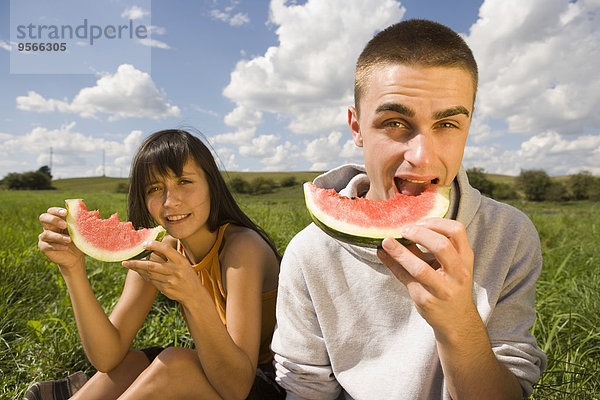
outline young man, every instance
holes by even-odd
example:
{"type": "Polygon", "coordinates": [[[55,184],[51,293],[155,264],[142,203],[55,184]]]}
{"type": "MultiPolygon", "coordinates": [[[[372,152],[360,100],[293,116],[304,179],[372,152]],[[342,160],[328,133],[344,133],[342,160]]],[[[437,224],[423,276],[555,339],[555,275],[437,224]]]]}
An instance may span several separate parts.
{"type": "Polygon", "coordinates": [[[546,358],[529,332],[535,318],[535,285],[542,263],[539,239],[533,224],[518,210],[484,197],[470,186],[461,163],[474,107],[477,84],[477,65],[469,48],[459,35],[440,24],[412,19],[389,27],[371,39],[357,61],[355,81],[355,106],[348,109],[348,121],[356,145],[363,148],[365,166],[344,165],[315,179],[316,186],[333,189],[347,196],[362,196],[372,200],[392,198],[397,192],[415,196],[430,185],[451,185],[450,209],[446,218],[432,218],[406,228],[401,235],[420,245],[403,246],[391,238],[384,240],[382,250],[360,248],[337,241],[310,224],[291,241],[282,260],[277,311],[278,324],[272,343],[278,382],[288,391],[288,398],[327,399],[343,398],[366,399],[518,399],[531,394],[533,386],[546,366],[546,358]]]}

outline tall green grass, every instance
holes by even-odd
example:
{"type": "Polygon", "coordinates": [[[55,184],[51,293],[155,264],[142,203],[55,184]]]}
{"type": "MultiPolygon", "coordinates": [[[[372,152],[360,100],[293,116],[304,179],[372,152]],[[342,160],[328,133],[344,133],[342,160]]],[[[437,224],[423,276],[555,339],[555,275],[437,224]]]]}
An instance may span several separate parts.
{"type": "Polygon", "coordinates": [[[545,203],[520,205],[536,225],[541,238],[544,263],[543,270],[538,281],[536,306],[538,317],[533,328],[533,333],[541,347],[548,355],[549,366],[536,388],[536,399],[600,399],[600,256],[598,252],[600,233],[600,203],[584,202],[570,202],[561,204],[545,203]]]}
{"type": "MultiPolygon", "coordinates": [[[[21,399],[27,387],[35,381],[63,377],[77,370],[95,372],[83,354],[73,318],[70,301],[63,281],[55,265],[46,260],[37,248],[37,236],[42,231],[37,216],[51,205],[61,205],[66,198],[82,197],[82,193],[71,189],[41,192],[0,192],[0,399],[21,399]]],[[[532,218],[541,236],[545,267],[539,280],[536,306],[539,316],[532,331],[549,358],[549,367],[536,387],[534,395],[535,399],[600,399],[600,297],[597,292],[600,287],[599,258],[596,251],[600,227],[600,205],[592,203],[544,204],[517,203],[517,207],[522,209],[532,218]]],[[[259,197],[239,196],[241,207],[272,236],[281,253],[293,235],[311,222],[303,204],[301,189],[297,186],[259,197]]],[[[133,345],[138,348],[154,345],[191,345],[191,340],[176,304],[161,295],[133,345]]],[[[88,259],[87,268],[93,288],[105,310],[109,313],[120,294],[126,271],[117,263],[109,264],[88,259]]],[[[84,198],[88,207],[101,209],[103,219],[116,212],[125,219],[126,197],[122,194],[86,192],[84,198]]]]}

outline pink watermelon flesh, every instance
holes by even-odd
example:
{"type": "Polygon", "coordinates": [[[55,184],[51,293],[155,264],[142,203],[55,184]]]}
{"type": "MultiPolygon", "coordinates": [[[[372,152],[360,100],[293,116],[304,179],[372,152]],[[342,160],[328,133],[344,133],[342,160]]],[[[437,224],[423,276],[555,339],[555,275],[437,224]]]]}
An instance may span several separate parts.
{"type": "Polygon", "coordinates": [[[390,237],[401,238],[400,230],[406,225],[415,223],[424,217],[442,217],[446,214],[449,203],[449,186],[431,185],[419,195],[415,196],[404,195],[399,193],[387,200],[369,200],[365,198],[350,198],[339,195],[335,190],[318,188],[311,182],[306,182],[304,186],[306,203],[314,222],[327,233],[339,239],[354,244],[377,248],[383,238],[390,237]]]}
{"type": "Polygon", "coordinates": [[[67,222],[72,239],[76,246],[86,254],[103,261],[120,261],[138,256],[146,250],[141,246],[145,240],[160,240],[164,235],[164,229],[160,227],[135,230],[131,222],[121,222],[116,213],[112,215],[107,219],[100,219],[98,210],[89,211],[81,199],[66,200],[68,212],[67,222]]]}

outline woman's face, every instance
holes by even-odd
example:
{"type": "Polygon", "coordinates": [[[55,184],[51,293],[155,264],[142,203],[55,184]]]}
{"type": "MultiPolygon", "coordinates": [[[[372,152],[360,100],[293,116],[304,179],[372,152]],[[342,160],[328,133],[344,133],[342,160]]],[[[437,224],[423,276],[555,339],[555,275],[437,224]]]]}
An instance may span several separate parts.
{"type": "Polygon", "coordinates": [[[183,167],[181,176],[176,176],[172,172],[166,175],[153,175],[145,189],[145,199],[148,210],[154,220],[166,229],[169,235],[180,240],[187,239],[210,232],[207,225],[207,221],[210,213],[210,203],[209,188],[204,171],[192,160],[188,159],[183,167]]]}

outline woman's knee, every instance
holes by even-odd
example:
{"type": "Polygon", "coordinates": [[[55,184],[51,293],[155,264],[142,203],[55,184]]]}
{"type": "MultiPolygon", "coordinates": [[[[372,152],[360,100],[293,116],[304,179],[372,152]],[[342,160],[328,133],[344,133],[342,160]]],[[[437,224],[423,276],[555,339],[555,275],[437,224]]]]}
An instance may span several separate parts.
{"type": "Polygon", "coordinates": [[[74,399],[103,399],[116,398],[128,388],[146,368],[150,364],[144,353],[138,350],[129,350],[122,361],[113,369],[107,372],[98,372],[92,376],[80,390],[75,393],[74,399]]]}
{"type": "Polygon", "coordinates": [[[158,373],[164,373],[178,375],[183,371],[190,372],[188,371],[202,367],[198,359],[197,353],[192,349],[177,347],[169,347],[162,350],[148,368],[148,369],[158,373]]]}

